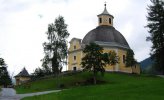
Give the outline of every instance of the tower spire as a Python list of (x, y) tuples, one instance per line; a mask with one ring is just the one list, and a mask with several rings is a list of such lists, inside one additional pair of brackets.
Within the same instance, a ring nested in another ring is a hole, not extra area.
[(104, 12), (103, 10), (102, 14), (108, 14), (109, 15), (108, 11), (107, 11), (106, 7), (107, 5), (105, 0), (104, 5)]
[(106, 0), (104, 4), (104, 5), (106, 9)]

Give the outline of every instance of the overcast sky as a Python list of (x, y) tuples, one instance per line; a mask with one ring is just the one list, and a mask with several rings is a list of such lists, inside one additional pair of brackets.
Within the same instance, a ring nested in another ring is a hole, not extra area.
[(47, 31), (48, 24), (54, 22), (55, 18), (61, 15), (64, 17), (66, 24), (68, 24), (68, 30), (70, 34), (69, 41), (74, 37), (82, 39), (88, 32), (98, 26), (98, 20), (97, 15), (101, 13), (104, 9), (104, 2), (107, 1), (107, 8), (108, 12), (114, 16), (114, 27), (124, 35), (130, 46), (135, 52), (135, 58), (140, 61), (148, 57), (150, 52), (151, 47), (151, 43), (145, 41), (147, 36), (150, 36), (145, 27), (147, 22), (146, 20), (147, 10), (146, 11), (147, 6), (151, 2), (148, 0), (0, 0), (0, 57), (4, 58), (8, 65), (8, 69), (10, 73), (18, 74), (24, 66), (31, 73), (37, 67), (42, 66), (40, 61), (43, 57), (43, 50), (42, 43), (46, 40), (46, 36), (45, 32)]

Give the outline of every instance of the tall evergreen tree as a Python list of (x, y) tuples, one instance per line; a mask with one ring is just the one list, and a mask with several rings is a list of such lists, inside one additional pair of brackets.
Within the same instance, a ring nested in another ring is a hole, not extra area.
[(67, 41), (66, 39), (68, 38), (69, 34), (67, 30), (67, 24), (65, 24), (64, 18), (61, 16), (54, 20), (56, 21), (53, 23), (48, 25), (48, 30), (46, 34), (47, 34), (47, 36), (48, 42), (46, 42), (43, 44), (45, 55), (46, 56), (48, 56), (48, 58), (49, 59), (45, 60), (48, 65), (49, 63), (49, 66), (51, 66), (53, 73), (57, 75), (61, 70), (63, 65), (67, 63), (66, 61), (67, 57)]
[(153, 45), (152, 44), (151, 56), (154, 61), (155, 61), (154, 65), (156, 69), (164, 74), (164, 1), (162, 0), (151, 0), (152, 3), (153, 4), (148, 6), (148, 14), (147, 19), (148, 23), (146, 27), (148, 28), (148, 33), (149, 31), (150, 35), (151, 36), (147, 37), (147, 41), (151, 41)]
[(96, 84), (96, 76), (98, 72), (104, 73), (105, 71), (104, 67), (108, 64), (113, 65), (117, 63), (118, 63), (118, 57), (117, 57), (115, 52), (103, 53), (103, 47), (100, 46), (94, 43), (90, 43), (89, 45), (86, 45), (83, 51), (83, 52), (85, 55), (82, 59), (82, 60), (81, 64), (85, 71), (86, 70), (93, 71), (93, 74), (94, 84)]
[(3, 58), (0, 58), (0, 85), (4, 85), (2, 86), (7, 87), (9, 85), (11, 85), (12, 81), (11, 83), (11, 79), (9, 75), (7, 70), (7, 66)]

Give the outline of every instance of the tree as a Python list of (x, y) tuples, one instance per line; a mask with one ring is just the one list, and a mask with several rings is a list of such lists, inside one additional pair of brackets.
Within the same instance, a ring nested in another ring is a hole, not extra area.
[(147, 41), (151, 41), (153, 45), (152, 44), (152, 49), (150, 54), (152, 59), (154, 60), (154, 65), (156, 69), (164, 74), (164, 1), (162, 0), (151, 0), (152, 3), (153, 4), (148, 6), (148, 14), (147, 19), (148, 23), (146, 27), (148, 28), (148, 33), (149, 31), (150, 35), (151, 36), (147, 37)]
[[(132, 67), (132, 66), (136, 65), (137, 62), (134, 58), (134, 53), (132, 49), (128, 49), (127, 52), (127, 54), (125, 60), (126, 67)], [(133, 72), (133, 71), (132, 70), (132, 72)]]
[(4, 85), (2, 86), (7, 87), (9, 85), (11, 85), (12, 81), (11, 83), (11, 79), (9, 75), (7, 70), (7, 66), (3, 58), (0, 58), (0, 85)]
[(64, 19), (62, 16), (59, 16), (55, 21), (54, 23), (48, 25), (48, 30), (46, 34), (47, 34), (47, 36), (48, 42), (43, 43), (44, 50), (45, 54), (45, 56), (47, 56), (48, 60), (47, 58), (46, 62), (50, 67), (51, 65), (51, 67), (53, 74), (58, 75), (60, 73), (60, 69), (61, 70), (63, 65), (67, 63), (66, 61), (67, 59), (67, 53), (68, 49), (67, 45), (67, 41), (66, 39), (68, 38), (69, 34), (67, 30), (67, 25), (65, 24)]
[(32, 75), (36, 78), (44, 77), (45, 75), (44, 71), (40, 68), (38, 66), (38, 69), (37, 67)]
[[(111, 64), (112, 65), (117, 63), (118, 61), (116, 54), (117, 53), (111, 52), (107, 53), (103, 53), (103, 48), (100, 46), (94, 43), (90, 43), (89, 45), (86, 45), (83, 51), (83, 52), (85, 55), (82, 59), (81, 66), (82, 64), (82, 69), (83, 67), (85, 71), (86, 70), (93, 71), (93, 74), (94, 84), (96, 84), (96, 76), (98, 72), (104, 73), (105, 71), (104, 67), (108, 64)], [(111, 60), (110, 58), (111, 56)]]
[(42, 70), (43, 70), (45, 75), (51, 75), (52, 73), (52, 68), (48, 66), (51, 66), (49, 64), (49, 60), (50, 60), (48, 56), (49, 55), (45, 55), (43, 59), (41, 60), (42, 62), (42, 68), (43, 66)]

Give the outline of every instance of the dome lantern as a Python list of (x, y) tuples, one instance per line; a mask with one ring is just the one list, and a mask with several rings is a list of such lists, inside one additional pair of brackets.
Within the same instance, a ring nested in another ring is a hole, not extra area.
[(106, 8), (106, 3), (104, 4), (105, 8), (104, 6), (104, 11), (100, 14), (98, 16), (98, 20), (99, 26), (102, 25), (114, 26), (113, 25), (113, 19), (114, 19), (113, 15), (109, 14)]

